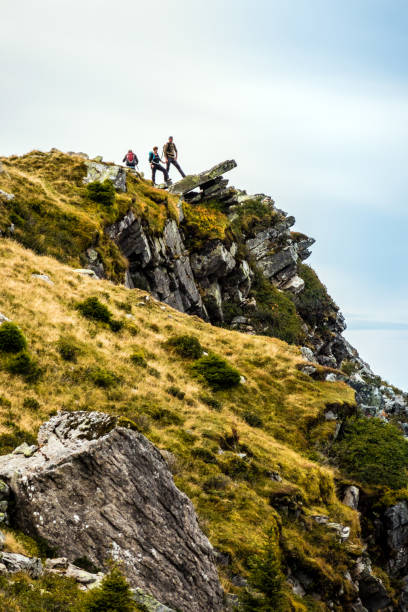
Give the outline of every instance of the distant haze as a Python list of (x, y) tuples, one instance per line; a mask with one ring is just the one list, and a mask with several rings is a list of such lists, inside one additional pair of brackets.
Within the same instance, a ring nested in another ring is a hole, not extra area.
[(408, 376), (404, 358), (408, 348), (407, 284), (406, 280), (407, 244), (408, 75), (406, 71), (408, 10), (406, 1), (362, 0), (224, 0), (128, 1), (114, 3), (103, 0), (1, 0), (1, 38), (0, 155), (21, 154), (35, 148), (83, 151), (119, 162), (129, 146), (135, 149), (147, 173), (147, 153), (156, 143), (160, 148), (170, 134), (174, 136), (185, 171), (199, 171), (227, 158), (235, 158), (239, 165), (229, 178), (238, 187), (271, 194), (279, 206), (297, 217), (297, 229), (317, 238), (311, 262), (344, 312), (351, 328), (346, 334), (379, 374), (408, 390)]

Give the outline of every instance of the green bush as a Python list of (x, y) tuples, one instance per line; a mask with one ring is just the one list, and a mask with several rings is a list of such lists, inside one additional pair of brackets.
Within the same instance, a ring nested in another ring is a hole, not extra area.
[(261, 327), (263, 335), (273, 336), (292, 344), (299, 344), (302, 337), (302, 322), (296, 311), (295, 306), (291, 298), (284, 293), (280, 291), (270, 283), (259, 269), (255, 267), (253, 284), (250, 295), (256, 299), (257, 307), (250, 316), (251, 320), (256, 327)]
[(133, 612), (137, 609), (133, 599), (132, 593), (128, 584), (125, 578), (118, 568), (114, 567), (104, 578), (100, 586), (95, 588), (85, 596), (85, 604), (83, 608), (83, 612)]
[(177, 354), (184, 358), (191, 359), (197, 359), (201, 357), (203, 352), (202, 346), (197, 338), (193, 336), (185, 335), (179, 335), (171, 338), (164, 344), (174, 350)]
[(285, 580), (281, 567), (277, 529), (271, 529), (268, 533), (263, 547), (258, 554), (251, 558), (250, 563), (249, 588), (246, 588), (242, 597), (242, 608), (243, 612), (280, 612), (288, 609), (284, 596), (284, 584)]
[(214, 410), (219, 411), (221, 411), (222, 407), (222, 406), (221, 402), (217, 399), (209, 395), (200, 395), (199, 398), (202, 402)]
[(83, 316), (91, 320), (98, 321), (108, 324), (112, 331), (116, 332), (123, 328), (124, 322), (113, 319), (112, 313), (110, 311), (107, 306), (100, 302), (100, 300), (96, 297), (89, 297), (82, 302), (77, 304), (77, 308)]
[(341, 468), (351, 477), (365, 484), (386, 486), (392, 489), (399, 489), (407, 486), (408, 482), (407, 468), (408, 464), (408, 443), (404, 438), (402, 432), (395, 426), (375, 418), (354, 418), (348, 420), (345, 425), (343, 437), (335, 446), (335, 451)]
[(167, 393), (178, 399), (183, 400), (185, 397), (185, 393), (177, 387), (173, 385), (166, 389)]
[(300, 264), (298, 268), (298, 273), (305, 283), (304, 289), (293, 298), (296, 309), (304, 321), (311, 325), (317, 325), (321, 326), (325, 324), (329, 312), (336, 308), (332, 298), (328, 295), (327, 290), (314, 271), (311, 267), (305, 264)]
[(40, 409), (40, 404), (36, 398), (32, 397), (25, 397), (23, 403), (23, 407), (31, 410), (35, 410), (36, 411)]
[(111, 322), (110, 320), (109, 325), (111, 329), (113, 332), (117, 332), (121, 330), (124, 326), (124, 322), (119, 320), (111, 319)]
[(18, 353), (24, 350), (27, 346), (27, 342), (24, 335), (20, 329), (17, 325), (11, 322), (4, 322), (0, 327), (0, 351), (8, 353)]
[(212, 389), (216, 391), (230, 388), (236, 386), (240, 383), (240, 373), (232, 367), (223, 359), (213, 354), (202, 357), (193, 364), (192, 369), (193, 373), (204, 378), (204, 379)]
[(243, 413), (243, 419), (252, 427), (261, 427), (263, 426), (263, 422), (261, 418), (261, 417), (254, 412), (248, 410)]
[(61, 337), (57, 344), (57, 349), (60, 354), (63, 360), (75, 363), (77, 362), (78, 355), (81, 353), (80, 348), (76, 341), (72, 338), (63, 338)]
[(98, 367), (91, 371), (91, 378), (94, 384), (102, 388), (108, 388), (117, 385), (119, 381), (116, 375), (108, 370)]
[(22, 376), (29, 382), (34, 382), (38, 380), (41, 375), (41, 371), (36, 361), (31, 357), (27, 351), (23, 351), (10, 357), (6, 362), (5, 367), (8, 372), (12, 374), (17, 374)]
[(137, 351), (132, 354), (130, 358), (132, 362), (134, 365), (139, 367), (146, 368), (147, 366), (147, 362), (142, 352), (141, 351)]
[(103, 205), (108, 207), (112, 206), (115, 202), (115, 198), (116, 192), (113, 184), (110, 180), (106, 180), (101, 183), (97, 181), (88, 184), (86, 188), (86, 193), (88, 198), (92, 201)]
[(83, 316), (89, 319), (103, 322), (109, 324), (112, 318), (112, 314), (106, 305), (102, 304), (97, 297), (89, 297), (82, 302), (77, 304), (77, 307)]
[(213, 452), (203, 447), (195, 447), (197, 448), (193, 448), (191, 452), (192, 456), (205, 462), (205, 463), (209, 463), (212, 464), (217, 462), (216, 457)]

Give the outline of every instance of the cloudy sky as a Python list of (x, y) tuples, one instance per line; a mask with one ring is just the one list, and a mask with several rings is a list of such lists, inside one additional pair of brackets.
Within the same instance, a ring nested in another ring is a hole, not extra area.
[(129, 146), (135, 149), (147, 172), (147, 153), (154, 144), (161, 146), (169, 134), (174, 135), (185, 171), (198, 171), (226, 158), (235, 158), (240, 166), (229, 177), (234, 184), (251, 192), (272, 194), (279, 206), (297, 217), (297, 229), (317, 238), (311, 262), (348, 318), (349, 329), (346, 335), (381, 375), (408, 390), (408, 372), (405, 365), (408, 346), (407, 230), (408, 79), (406, 64), (407, 52), (408, 3), (404, 0), (156, 0), (123, 0), (119, 3), (103, 0), (0, 0), (1, 36), (0, 155), (55, 148), (103, 155), (106, 160), (120, 161)]

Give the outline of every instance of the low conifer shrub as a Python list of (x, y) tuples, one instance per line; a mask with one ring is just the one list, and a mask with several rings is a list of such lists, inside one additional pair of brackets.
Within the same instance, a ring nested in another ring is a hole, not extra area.
[(27, 342), (23, 333), (20, 329), (15, 323), (11, 322), (4, 322), (0, 327), (0, 351), (7, 353), (18, 353), (24, 350), (27, 346)]
[(110, 180), (106, 180), (102, 182), (103, 183), (96, 181), (88, 184), (86, 188), (87, 197), (92, 201), (96, 203), (102, 204), (104, 206), (109, 207), (113, 205), (115, 201), (115, 189), (113, 184)]
[(240, 373), (223, 359), (214, 354), (210, 354), (200, 358), (193, 364), (192, 369), (193, 373), (203, 378), (214, 391), (227, 389), (236, 386), (240, 383)]
[(164, 344), (172, 349), (180, 356), (187, 359), (197, 359), (201, 357), (203, 353), (203, 349), (199, 341), (196, 337), (188, 335), (182, 335), (178, 336), (175, 336), (170, 339)]
[(77, 308), (85, 318), (96, 321), (99, 321), (105, 323), (110, 327), (112, 331), (117, 332), (123, 328), (123, 322), (118, 320), (113, 319), (113, 316), (108, 307), (101, 302), (97, 297), (90, 297), (77, 304)]
[(122, 573), (117, 567), (113, 567), (109, 574), (104, 577), (100, 586), (95, 588), (87, 594), (84, 607), (82, 612), (134, 612), (138, 609), (134, 601), (130, 587)]
[(9, 373), (22, 376), (29, 382), (35, 382), (41, 377), (41, 371), (36, 361), (32, 358), (28, 352), (24, 350), (10, 357), (5, 364), (5, 368)]

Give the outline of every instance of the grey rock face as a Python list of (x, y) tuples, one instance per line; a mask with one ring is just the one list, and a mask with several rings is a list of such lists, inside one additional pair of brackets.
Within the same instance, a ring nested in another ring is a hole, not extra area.
[(232, 271), (236, 264), (236, 262), (234, 258), (221, 241), (217, 241), (216, 243), (210, 244), (204, 252), (197, 253), (193, 253), (191, 257), (191, 267), (196, 277), (199, 278), (214, 276), (218, 278), (225, 276)]
[(346, 487), (346, 489), (343, 498), (343, 503), (353, 509), (356, 510), (358, 509), (359, 498), (360, 494), (359, 488), (353, 485)]
[(39, 578), (43, 572), (43, 568), (41, 560), (38, 558), (30, 558), (20, 554), (14, 553), (2, 552), (0, 555), (0, 573), (9, 573), (26, 572), (33, 578)]
[(141, 219), (135, 217), (131, 210), (121, 221), (111, 226), (107, 230), (109, 235), (118, 245), (129, 261), (129, 268), (127, 276), (127, 285), (132, 288), (136, 287), (150, 291), (158, 299), (183, 312), (194, 314), (207, 318), (206, 313), (179, 227), (174, 220), (167, 220), (162, 237), (157, 238), (153, 236), (143, 227)]
[(386, 510), (384, 516), (384, 524), (386, 539), (389, 550), (389, 558), (388, 563), (391, 573), (395, 575), (401, 574), (401, 571), (405, 573), (408, 566), (408, 505), (406, 501), (401, 501)]
[(4, 315), (5, 314), (0, 313), (0, 325), (4, 322), (10, 321), (11, 320)]
[(222, 600), (222, 593), (214, 563), (214, 554), (210, 544), (199, 528), (193, 507), (188, 498), (175, 487), (172, 477), (161, 454), (143, 435), (118, 426), (116, 418), (100, 413), (77, 412), (58, 414), (41, 427), (38, 438), (40, 449), (28, 458), (21, 455), (0, 456), (0, 475), (9, 485), (16, 503), (13, 524), (24, 531), (44, 538), (64, 556), (70, 559), (86, 556), (101, 568), (109, 557), (121, 562), (132, 586), (139, 587), (154, 595), (159, 601), (184, 611), (220, 610)]

